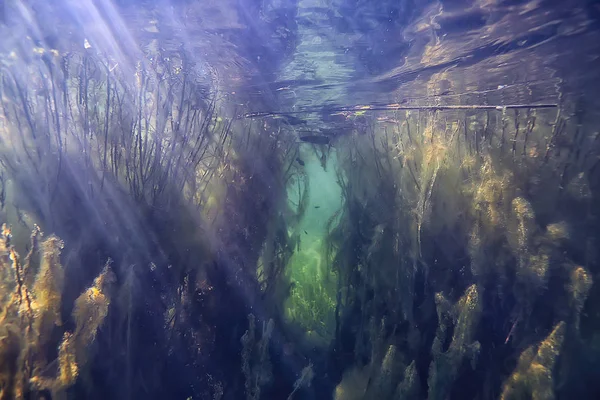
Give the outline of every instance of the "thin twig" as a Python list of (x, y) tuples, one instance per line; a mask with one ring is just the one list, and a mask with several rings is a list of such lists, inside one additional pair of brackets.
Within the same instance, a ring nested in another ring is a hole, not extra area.
[[(440, 105), (430, 106), (413, 106), (389, 105), (373, 107), (369, 106), (347, 106), (328, 109), (329, 112), (351, 112), (384, 111), (407, 110), (421, 110), (428, 111), (451, 110), (494, 110), (503, 111), (507, 109), (528, 109), (551, 108), (557, 108), (559, 104), (549, 103), (543, 103), (539, 104), (520, 104), (498, 105), (448, 105), (444, 106)], [(243, 114), (245, 118), (256, 118), (282, 115), (320, 113), (325, 108), (319, 107), (312, 108), (307, 108), (302, 110), (285, 112), (256, 112)]]

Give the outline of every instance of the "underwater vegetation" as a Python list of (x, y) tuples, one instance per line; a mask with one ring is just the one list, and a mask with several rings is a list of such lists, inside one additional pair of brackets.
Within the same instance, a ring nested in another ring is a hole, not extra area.
[[(194, 22), (195, 12), (215, 13), (236, 23), (250, 17), (273, 28), (272, 42), (294, 34), (295, 24), (282, 25), (286, 14), (263, 1), (260, 17), (227, 14), (200, 3), (186, 2), (178, 8), (123, 6), (145, 28), (131, 31), (120, 48), (105, 31), (82, 28), (79, 7), (65, 11), (41, 1), (5, 3), (0, 28), (0, 130), (0, 282), (0, 399), (326, 399), (347, 400), (600, 398), (600, 207), (600, 137), (596, 110), (586, 100), (568, 91), (568, 78), (555, 77), (557, 97), (537, 108), (528, 100), (511, 107), (440, 102), (476, 85), (454, 69), (431, 68), (419, 82), (435, 104), (419, 105), (418, 98), (391, 94), (390, 106), (313, 107), (328, 123), (315, 126), (314, 115), (256, 112), (277, 106), (277, 95), (290, 95), (284, 84), (257, 100), (257, 90), (277, 86), (254, 77), (251, 95), (243, 85), (248, 59), (218, 67), (199, 57), (199, 48), (186, 45), (181, 31), (170, 26), (171, 18)], [(239, 46), (231, 34), (203, 26), (204, 33), (227, 59)], [(443, 48), (432, 40), (423, 59), (444, 57)], [(325, 15), (343, 25), (354, 11), (344, 6), (340, 14)], [(368, 6), (368, 22), (378, 17)], [(121, 32), (117, 16), (111, 29)], [(375, 51), (361, 47), (361, 57)], [(408, 9), (408, 1), (391, 13)]]
[(65, 398), (67, 389), (79, 378), (84, 379), (89, 370), (86, 366), (94, 339), (108, 312), (111, 286), (114, 281), (114, 276), (108, 263), (92, 284), (75, 300), (72, 315), (75, 329), (67, 330), (60, 313), (62, 292), (64, 288), (64, 271), (60, 261), (60, 253), (64, 243), (52, 235), (41, 242), (42, 234), (37, 226), (31, 236), (31, 248), (23, 260), (10, 243), (11, 232), (4, 224), (0, 245), (0, 261), (3, 274), (2, 281), (3, 294), (2, 313), (0, 317), (0, 327), (2, 331), (0, 338), (1, 370), (1, 398), (30, 398), (32, 391), (46, 391), (54, 398)]
[[(451, 114), (436, 112), (404, 113), (395, 127), (374, 128), (370, 138), (352, 137), (353, 145), (337, 149), (344, 175), (345, 208), (341, 223), (331, 230), (330, 239), (335, 258), (331, 266), (339, 271), (347, 295), (337, 310), (339, 322), (338, 352), (354, 351), (355, 369), (336, 388), (336, 398), (371, 398), (377, 374), (388, 373), (399, 387), (380, 398), (436, 398), (556, 398), (574, 390), (570, 378), (585, 371), (569, 374), (566, 369), (582, 367), (584, 355), (596, 346), (581, 336), (582, 313), (594, 306), (586, 300), (594, 290), (596, 248), (594, 200), (599, 177), (591, 172), (586, 156), (558, 151), (554, 144), (559, 130), (581, 130), (563, 125), (574, 119), (560, 117), (547, 130), (534, 128), (553, 115), (545, 111), (529, 111), (524, 115), (518, 112), (511, 116), (501, 111), (497, 115), (470, 113), (453, 120)], [(417, 373), (420, 381), (412, 396), (398, 395), (404, 374), (411, 379)], [(365, 387), (346, 389), (358, 381)], [(344, 246), (353, 246), (354, 252), (346, 252)], [(361, 316), (359, 325), (355, 319), (357, 310)]]

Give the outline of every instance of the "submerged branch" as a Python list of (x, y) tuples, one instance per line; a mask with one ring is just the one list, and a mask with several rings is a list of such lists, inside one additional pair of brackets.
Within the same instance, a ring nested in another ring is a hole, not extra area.
[[(329, 112), (378, 111), (413, 110), (431, 111), (446, 110), (495, 110), (502, 111), (508, 109), (530, 109), (553, 108), (557, 108), (559, 104), (549, 103), (543, 103), (541, 104), (521, 104), (499, 105), (448, 105), (444, 106), (440, 105), (430, 106), (405, 106), (397, 104), (392, 104), (372, 107), (367, 105), (363, 106), (359, 105), (334, 108), (328, 109)], [(314, 107), (297, 111), (281, 112), (256, 112), (244, 114), (244, 118), (257, 118), (280, 115), (299, 114), (323, 112), (324, 107)]]

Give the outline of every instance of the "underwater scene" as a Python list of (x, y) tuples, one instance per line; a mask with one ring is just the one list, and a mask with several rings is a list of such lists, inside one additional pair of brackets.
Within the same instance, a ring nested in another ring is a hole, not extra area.
[(600, 399), (600, 2), (591, 0), (0, 0), (0, 399), (337, 400), (509, 400)]

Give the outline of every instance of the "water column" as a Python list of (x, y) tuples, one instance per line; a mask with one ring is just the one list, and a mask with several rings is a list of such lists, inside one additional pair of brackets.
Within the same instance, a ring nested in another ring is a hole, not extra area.
[[(341, 206), (341, 193), (336, 174), (336, 147), (299, 143), (299, 173), (303, 174), (309, 187), (309, 202), (307, 210), (295, 233), (300, 233), (300, 243), (287, 269), (293, 288), (285, 308), (288, 321), (300, 324), (305, 331), (303, 343), (310, 348), (318, 348), (326, 346), (332, 338), (335, 331), (335, 306), (337, 291), (337, 277), (331, 272), (325, 254), (324, 241), (327, 225)], [(278, 92), (283, 104), (295, 110), (327, 104), (344, 103), (346, 94), (344, 83), (348, 81), (352, 72), (343, 47), (335, 44), (336, 33), (331, 23), (331, 15), (336, 11), (324, 0), (299, 0), (296, 20), (298, 24), (298, 44), (294, 55), (291, 60), (282, 70), (280, 78), (284, 83)], [(324, 121), (309, 118), (308, 124), (292, 127), (299, 136), (307, 134), (319, 134), (319, 128), (324, 127)], [(289, 201), (296, 205), (299, 201), (299, 191), (294, 184), (289, 189)], [(326, 156), (324, 162), (320, 157), (324, 152)]]

